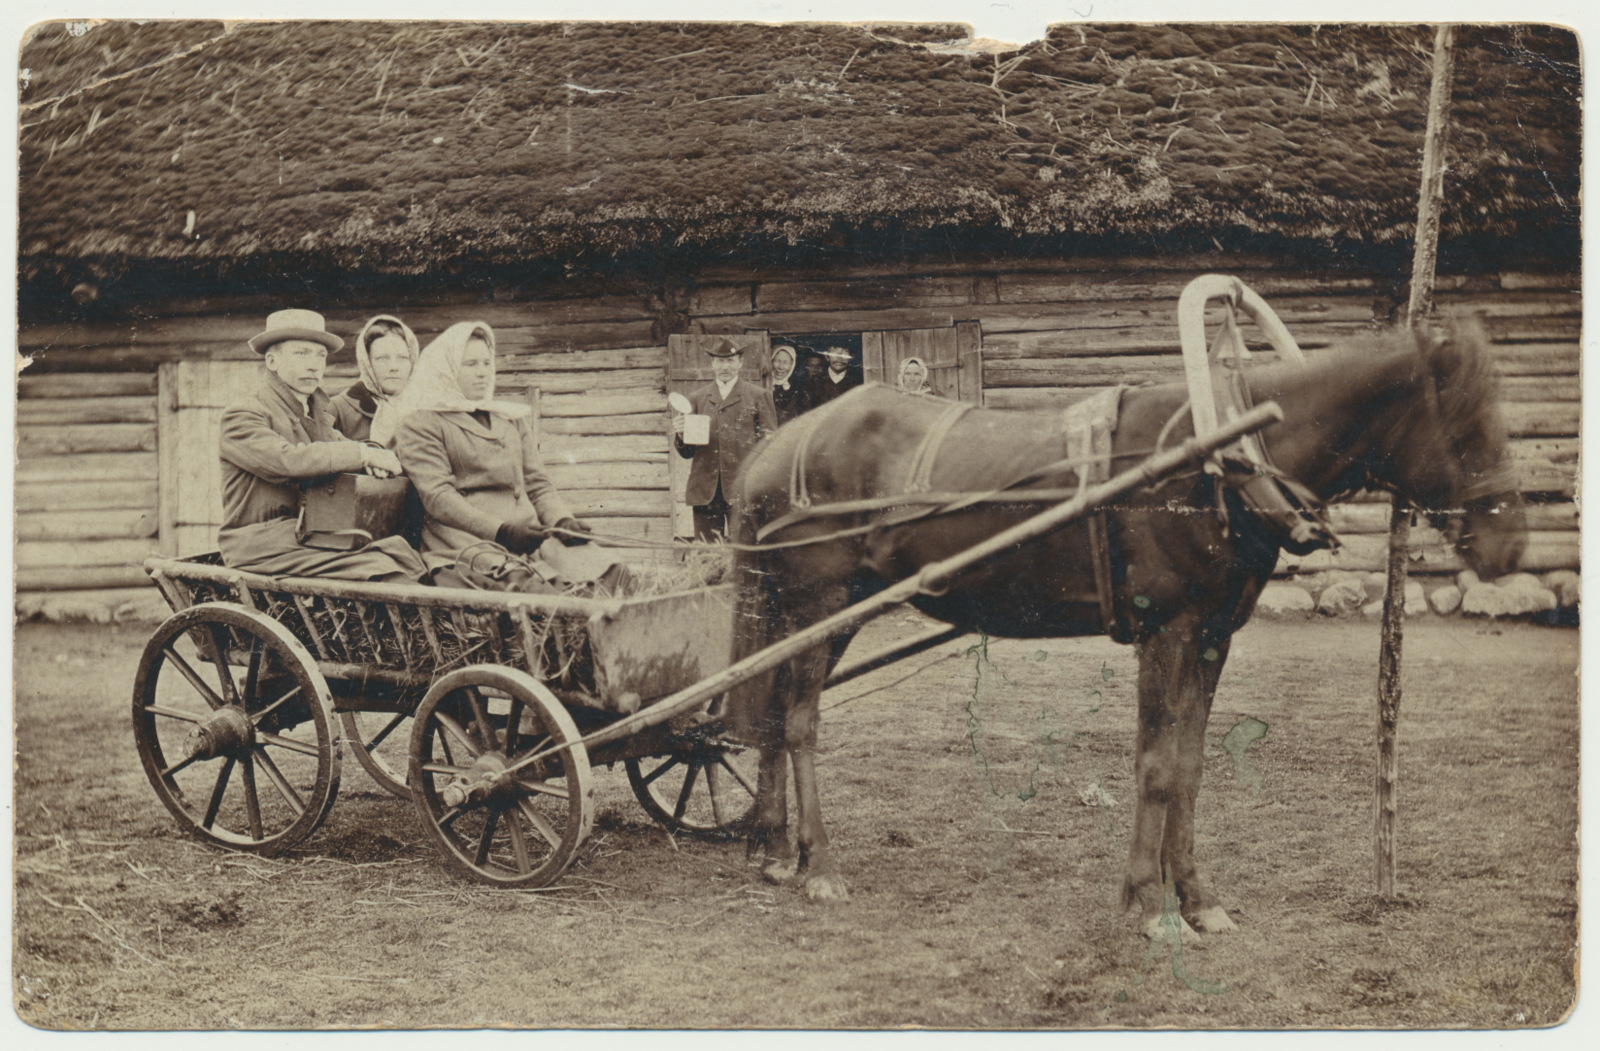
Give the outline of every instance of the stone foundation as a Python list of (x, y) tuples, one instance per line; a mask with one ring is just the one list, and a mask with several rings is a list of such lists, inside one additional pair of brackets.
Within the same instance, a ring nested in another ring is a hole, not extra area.
[[(1539, 575), (1518, 572), (1492, 581), (1483, 581), (1469, 569), (1452, 576), (1414, 574), (1407, 581), (1405, 609), (1408, 618), (1420, 615), (1503, 618), (1511, 617), (1553, 624), (1578, 624), (1581, 593), (1581, 577), (1574, 570), (1558, 570)], [(1276, 579), (1266, 587), (1257, 606), (1257, 615), (1273, 617), (1381, 617), (1387, 574), (1331, 570)]]

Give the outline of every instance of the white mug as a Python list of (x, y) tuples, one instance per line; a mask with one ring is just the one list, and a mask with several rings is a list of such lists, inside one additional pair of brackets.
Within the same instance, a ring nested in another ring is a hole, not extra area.
[(711, 416), (701, 414), (687, 414), (684, 419), (683, 440), (685, 444), (696, 445), (709, 445)]

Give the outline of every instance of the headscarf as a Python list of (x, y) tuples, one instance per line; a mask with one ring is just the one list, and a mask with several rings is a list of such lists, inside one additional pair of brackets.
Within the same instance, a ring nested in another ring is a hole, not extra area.
[[(921, 358), (913, 356), (906, 359), (901, 363), (896, 385), (901, 390), (916, 393), (927, 393), (930, 389), (928, 385), (928, 368), (926, 364)], [(908, 377), (913, 365), (921, 370), (921, 375), (915, 387), (908, 385)]]
[(797, 351), (793, 347), (787, 344), (781, 344), (772, 351), (772, 360), (776, 361), (780, 351), (787, 351), (790, 361), (789, 371), (779, 378), (774, 372), (773, 378), (775, 389), (790, 390), (790, 380), (798, 363)]
[(361, 384), (379, 407), (391, 397), (384, 393), (370, 361), (370, 344), (385, 335), (397, 334), (402, 337), (407, 347), (414, 373), (419, 355), (419, 341), (411, 329), (399, 318), (389, 315), (377, 315), (367, 321), (357, 336), (355, 346)]
[(423, 349), (409, 382), (403, 390), (381, 407), (374, 419), (371, 440), (387, 446), (392, 444), (394, 435), (405, 418), (417, 411), (454, 412), (471, 412), (483, 410), (513, 419), (530, 415), (531, 407), (514, 402), (495, 401), (493, 381), (483, 400), (470, 400), (462, 392), (457, 377), (469, 338), (476, 336), (485, 340), (493, 354), (495, 347), (495, 338), (488, 324), (474, 321), (458, 323), (449, 327)]

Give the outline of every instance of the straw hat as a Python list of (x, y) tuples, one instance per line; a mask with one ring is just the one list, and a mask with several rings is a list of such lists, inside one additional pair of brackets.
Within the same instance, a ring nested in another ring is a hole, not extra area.
[(323, 344), (331, 353), (340, 350), (344, 344), (343, 338), (327, 331), (323, 316), (315, 311), (300, 309), (286, 309), (272, 313), (268, 317), (264, 331), (248, 340), (248, 344), (257, 354), (262, 354), (274, 344), (288, 340), (306, 340)]

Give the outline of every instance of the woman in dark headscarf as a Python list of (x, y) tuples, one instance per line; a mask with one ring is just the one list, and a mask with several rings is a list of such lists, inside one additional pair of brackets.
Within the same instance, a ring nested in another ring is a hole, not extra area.
[(414, 369), (419, 353), (418, 341), (412, 330), (396, 317), (380, 314), (369, 320), (356, 338), (356, 353), (360, 375), (358, 382), (330, 400), (337, 417), (335, 425), (345, 436), (355, 440), (367, 440), (370, 436), (375, 413), (404, 388)]

